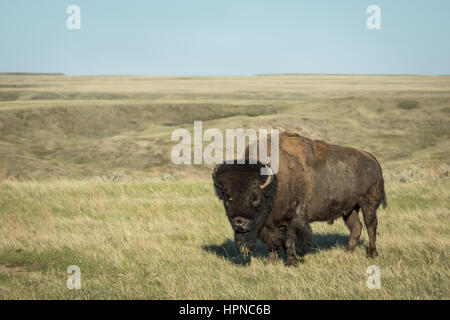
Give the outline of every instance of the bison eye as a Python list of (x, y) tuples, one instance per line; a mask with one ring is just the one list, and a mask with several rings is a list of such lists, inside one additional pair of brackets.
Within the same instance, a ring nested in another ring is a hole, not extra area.
[(224, 204), (226, 208), (228, 208), (231, 202), (232, 198), (227, 195), (224, 195)]
[(251, 205), (256, 208), (257, 207), (259, 206), (261, 201), (259, 195), (255, 194), (251, 199)]

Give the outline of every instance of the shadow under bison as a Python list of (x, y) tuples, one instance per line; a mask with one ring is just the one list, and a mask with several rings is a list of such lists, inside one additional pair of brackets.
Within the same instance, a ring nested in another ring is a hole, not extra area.
[[(248, 265), (251, 261), (251, 255), (243, 256), (237, 252), (235, 243), (230, 239), (228, 239), (220, 245), (206, 245), (202, 247), (207, 253), (212, 253), (229, 261), (234, 264), (241, 265)], [(322, 234), (313, 234), (311, 253), (316, 252), (330, 250), (336, 247), (345, 247), (348, 241), (349, 237), (342, 234), (335, 233), (329, 234)], [(252, 256), (261, 258), (268, 257), (269, 251), (267, 247), (262, 242), (258, 241), (255, 249), (252, 253)], [(358, 246), (362, 245), (364, 241), (358, 240)], [(284, 256), (282, 260), (286, 260), (286, 256)]]

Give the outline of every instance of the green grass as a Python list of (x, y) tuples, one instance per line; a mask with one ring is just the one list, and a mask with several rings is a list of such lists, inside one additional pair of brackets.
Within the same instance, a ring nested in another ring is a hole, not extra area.
[[(7, 299), (206, 299), (450, 299), (449, 179), (450, 157), (450, 77), (289, 75), (244, 77), (181, 77), (125, 76), (74, 77), (50, 75), (0, 75), (0, 279), (0, 298)], [(181, 127), (193, 131), (193, 120), (203, 120), (203, 128), (277, 128), (297, 132), (308, 137), (367, 150), (380, 159), (385, 177), (388, 208), (379, 210), (378, 248), (380, 256), (371, 261), (365, 257), (367, 234), (363, 229), (361, 241), (352, 255), (343, 251), (348, 239), (348, 231), (343, 222), (313, 224), (313, 249), (298, 268), (286, 268), (282, 262), (266, 264), (267, 249), (260, 243), (251, 262), (236, 255), (232, 232), (221, 204), (215, 197), (210, 177), (212, 166), (177, 166), (170, 163), (171, 131)], [(374, 263), (381, 268), (381, 290), (369, 290), (366, 286), (366, 268)], [(79, 265), (82, 275), (82, 290), (69, 290), (66, 286), (68, 265)]]
[[(261, 243), (249, 264), (237, 255), (232, 240), (232, 232), (221, 205), (215, 198), (212, 186), (205, 181), (193, 182), (106, 183), (89, 181), (25, 182), (5, 181), (0, 184), (1, 202), (0, 279), (0, 298), (89, 299), (107, 298), (134, 299), (212, 299), (412, 299), (449, 298), (449, 211), (450, 180), (407, 183), (396, 183), (388, 186), (389, 208), (379, 211), (379, 225), (378, 244), (380, 256), (372, 261), (365, 258), (367, 236), (364, 229), (362, 239), (354, 254), (343, 251), (349, 234), (341, 220), (331, 226), (325, 223), (313, 223), (314, 235), (313, 250), (298, 268), (286, 268), (282, 261), (274, 264), (266, 264), (267, 251)], [(72, 291), (66, 288), (66, 270), (69, 265), (79, 265), (82, 275), (82, 290)], [(381, 268), (382, 289), (370, 291), (366, 286), (366, 268), (374, 263)]]

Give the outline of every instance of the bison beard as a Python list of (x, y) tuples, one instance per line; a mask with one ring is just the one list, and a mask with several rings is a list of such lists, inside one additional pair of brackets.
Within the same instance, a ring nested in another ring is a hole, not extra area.
[(251, 254), (254, 250), (256, 246), (256, 242), (257, 238), (255, 235), (255, 232), (249, 232), (243, 233), (235, 232), (234, 236), (236, 248), (239, 253), (243, 255), (247, 255)]
[[(248, 255), (252, 253), (256, 246), (256, 242), (260, 232), (266, 220), (267, 214), (262, 213), (257, 215), (254, 219), (252, 219), (248, 227), (248, 232), (235, 232), (234, 235), (236, 248), (238, 252), (244, 255)], [(266, 210), (267, 213), (270, 210)]]
[(226, 163), (216, 166), (212, 176), (217, 196), (223, 201), (227, 216), (235, 232), (235, 242), (238, 252), (245, 255), (254, 251), (257, 238), (268, 246), (270, 260), (277, 259), (279, 255), (285, 253), (287, 265), (298, 265), (298, 258), (303, 256), (310, 250), (312, 242), (312, 233), (309, 223), (316, 221), (332, 221), (342, 216), (351, 233), (347, 248), (351, 252), (358, 243), (362, 227), (358, 214), (361, 208), (369, 237), (368, 257), (372, 258), (378, 255), (375, 243), (377, 224), (376, 210), (380, 204), (387, 206), (381, 167), (375, 157), (365, 152), (351, 148), (333, 145), (320, 141), (315, 141), (290, 133), (285, 133), (280, 136), (279, 168), (278, 173), (268, 177), (260, 175), (260, 169), (265, 165), (259, 162), (255, 164), (248, 164), (248, 148), (245, 155), (246, 164)]

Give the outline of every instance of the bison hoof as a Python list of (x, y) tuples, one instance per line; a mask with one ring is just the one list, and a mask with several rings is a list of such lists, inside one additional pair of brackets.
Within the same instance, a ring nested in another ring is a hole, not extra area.
[(369, 248), (367, 252), (367, 257), (370, 258), (374, 258), (378, 256), (378, 253), (376, 248)]
[(289, 259), (289, 257), (286, 262), (286, 266), (291, 267), (298, 267), (299, 264), (297, 259), (293, 258)]
[(278, 256), (277, 252), (270, 252), (267, 260), (267, 263), (276, 263), (277, 259), (278, 261)]

